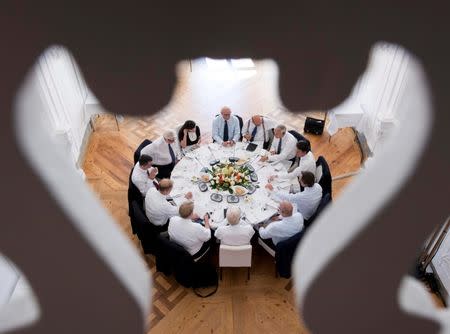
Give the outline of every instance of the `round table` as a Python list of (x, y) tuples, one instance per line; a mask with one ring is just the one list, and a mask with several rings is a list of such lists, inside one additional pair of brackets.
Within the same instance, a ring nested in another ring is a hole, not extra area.
[[(240, 207), (242, 214), (242, 221), (253, 225), (264, 221), (277, 213), (278, 203), (271, 199), (270, 192), (263, 187), (268, 183), (268, 178), (272, 175), (285, 171), (290, 162), (276, 163), (260, 162), (259, 157), (267, 153), (262, 147), (262, 143), (255, 143), (259, 145), (256, 150), (252, 152), (245, 150), (247, 143), (239, 142), (232, 147), (224, 147), (216, 143), (204, 145), (196, 149), (189, 152), (178, 162), (173, 171), (171, 177), (174, 183), (174, 187), (171, 194), (175, 201), (179, 205), (186, 200), (183, 195), (189, 191), (193, 193), (193, 199), (195, 207), (195, 212), (201, 217), (210, 212), (211, 217), (211, 227), (216, 228), (224, 222), (224, 209), (234, 206)], [(202, 167), (211, 167), (209, 163), (212, 160), (217, 159), (223, 162), (228, 162), (228, 157), (236, 157), (240, 159), (248, 160), (258, 176), (258, 181), (253, 183), (257, 188), (254, 194), (239, 196), (239, 203), (227, 203), (227, 197), (230, 192), (214, 190), (209, 185), (207, 191), (201, 192), (198, 186), (198, 182), (193, 182), (193, 179), (200, 177)], [(273, 184), (276, 190), (286, 192), (288, 192), (294, 181), (288, 180), (276, 180)], [(223, 198), (222, 202), (215, 202), (210, 197), (213, 192), (217, 192), (222, 194)]]

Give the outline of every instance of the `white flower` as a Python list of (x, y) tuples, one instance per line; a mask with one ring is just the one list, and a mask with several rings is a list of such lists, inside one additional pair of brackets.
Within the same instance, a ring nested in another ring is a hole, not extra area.
[(214, 185), (215, 183), (215, 181), (213, 180), (211, 180), (211, 185)]
[(231, 181), (230, 184), (232, 186), (236, 185), (235, 184), (235, 181)]
[(248, 180), (251, 178), (249, 176), (245, 176), (245, 179)]

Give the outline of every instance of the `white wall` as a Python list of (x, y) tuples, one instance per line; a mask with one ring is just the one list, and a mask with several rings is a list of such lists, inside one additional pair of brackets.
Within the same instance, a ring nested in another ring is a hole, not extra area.
[(40, 57), (36, 65), (30, 74), (32, 76), (29, 94), (33, 95), (36, 100), (36, 112), (42, 113), (42, 120), (57, 145), (62, 146), (65, 152), (68, 152), (74, 166), (83, 177), (84, 173), (78, 163), (87, 126), (89, 122), (89, 118), (85, 110), (85, 105), (88, 95), (92, 95), (89, 90), (73, 58), (67, 50), (58, 46), (53, 46), (45, 51)]
[[(348, 99), (338, 106), (330, 110), (332, 120), (335, 115), (350, 115), (355, 116), (358, 112), (363, 115), (359, 118), (351, 118), (360, 120), (353, 124), (342, 124), (342, 126), (353, 126), (365, 135), (369, 147), (372, 152), (376, 151), (382, 144), (389, 133), (391, 128), (396, 126), (398, 121), (405, 118), (405, 115), (401, 115), (399, 105), (404, 98), (406, 78), (411, 74), (409, 64), (411, 57), (406, 50), (397, 45), (386, 43), (377, 43), (371, 50), (366, 70), (361, 76)], [(339, 123), (339, 116), (336, 121)]]

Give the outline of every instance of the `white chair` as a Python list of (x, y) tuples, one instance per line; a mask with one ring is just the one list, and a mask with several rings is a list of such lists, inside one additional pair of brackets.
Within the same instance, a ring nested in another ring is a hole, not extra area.
[(250, 271), (252, 255), (252, 246), (250, 245), (234, 246), (224, 245), (220, 244), (219, 255), (220, 278), (222, 281), (222, 267), (248, 267), (248, 281), (250, 278)]

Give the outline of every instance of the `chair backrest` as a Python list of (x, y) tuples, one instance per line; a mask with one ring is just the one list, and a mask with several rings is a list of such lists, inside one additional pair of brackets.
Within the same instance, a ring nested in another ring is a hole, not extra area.
[(310, 227), (314, 221), (326, 207), (328, 204), (332, 202), (331, 195), (328, 193), (324, 193), (318, 206), (315, 212), (309, 219), (304, 221), (304, 228), (306, 229)]
[(173, 272), (178, 283), (186, 287), (192, 286), (194, 276), (194, 262), (192, 256), (181, 246), (162, 235), (158, 235), (157, 239), (158, 243), (158, 251), (156, 255), (157, 269), (169, 274)]
[(302, 230), (289, 238), (278, 243), (276, 246), (275, 258), (277, 270), (281, 277), (290, 278), (291, 276), (291, 268), (294, 254), (305, 232), (305, 229)]
[(301, 140), (307, 141), (309, 143), (311, 142), (305, 137), (295, 130), (288, 130), (288, 132), (294, 136), (297, 140), (297, 142)]
[(140, 157), (141, 150), (146, 146), (152, 143), (152, 141), (148, 139), (145, 139), (138, 147), (134, 153), (134, 163), (135, 165), (138, 161)]
[(140, 191), (137, 187), (132, 181), (131, 179), (133, 171), (134, 166), (131, 170), (129, 177), (128, 197), (129, 215), (131, 218), (133, 213), (132, 206), (132, 201), (136, 201), (141, 204), (140, 205), (142, 208), (144, 199)]
[(252, 251), (252, 246), (250, 245), (235, 246), (223, 245), (221, 243), (219, 251), (219, 267), (251, 267)]
[(142, 239), (144, 238), (155, 231), (156, 231), (155, 227), (148, 219), (142, 206), (139, 202), (133, 200), (132, 205), (133, 218), (137, 229), (137, 233), (139, 238)]
[(320, 168), (322, 173), (320, 179), (316, 181), (321, 185), (323, 193), (329, 193), (331, 198), (332, 196), (332, 179), (330, 170), (329, 166), (327, 162), (323, 156), (319, 156), (316, 162), (316, 169)]

